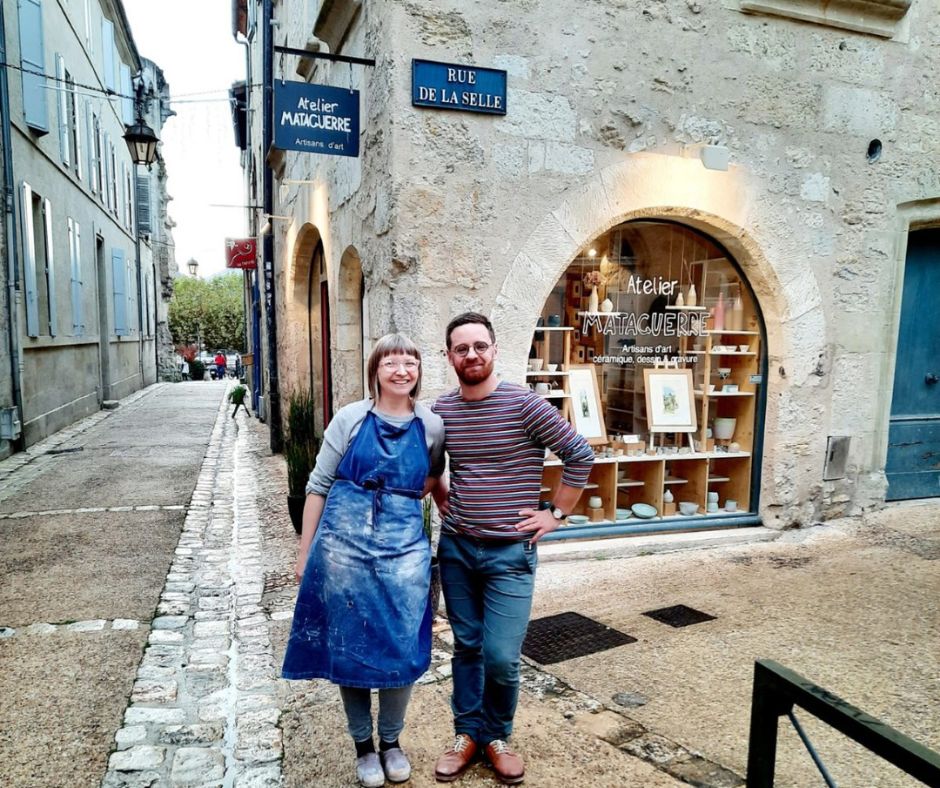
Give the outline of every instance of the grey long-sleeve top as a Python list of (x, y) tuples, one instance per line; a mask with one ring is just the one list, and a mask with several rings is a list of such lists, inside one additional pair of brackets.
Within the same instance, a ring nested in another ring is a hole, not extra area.
[[(336, 413), (325, 431), (322, 445), (317, 457), (315, 468), (311, 473), (305, 489), (307, 494), (317, 494), (325, 497), (336, 478), (336, 471), (343, 457), (357, 434), (368, 412), (376, 407), (371, 397), (345, 406)], [(429, 475), (436, 477), (442, 474), (445, 466), (444, 445), (444, 427), (441, 418), (424, 405), (416, 402), (414, 413), (406, 417), (397, 417), (375, 411), (381, 419), (397, 426), (405, 426), (415, 418), (421, 418), (424, 426), (430, 461)]]

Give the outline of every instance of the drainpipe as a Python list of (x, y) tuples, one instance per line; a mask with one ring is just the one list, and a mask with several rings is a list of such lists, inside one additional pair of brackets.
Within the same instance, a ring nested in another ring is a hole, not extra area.
[[(265, 296), (269, 384), (266, 407), (272, 452), (279, 453), (283, 448), (278, 374), (276, 308), (274, 272), (274, 241), (273, 229), (263, 237), (262, 258)], [(272, 126), (273, 114), (273, 27), (272, 0), (264, 0), (262, 19), (263, 53), (262, 83), (263, 90), (262, 153), (266, 157), (273, 140)], [(269, 218), (273, 213), (273, 171), (265, 161), (263, 183), (263, 200), (264, 212)]]
[[(19, 247), (15, 215), (15, 185), (13, 167), (12, 142), (7, 71), (6, 67), (0, 67), (0, 141), (3, 151), (3, 169), (4, 173), (3, 188), (4, 217), (6, 225), (8, 280), (6, 292), (9, 323), (9, 334), (11, 374), (14, 402), (21, 426), (25, 423), (23, 406), (21, 356), (19, 337), (18, 305), (19, 301), (18, 261)], [(4, 6), (0, 1), (0, 62), (6, 63), (7, 57)], [(19, 437), (11, 441), (14, 451), (25, 450), (25, 439), (22, 426)]]

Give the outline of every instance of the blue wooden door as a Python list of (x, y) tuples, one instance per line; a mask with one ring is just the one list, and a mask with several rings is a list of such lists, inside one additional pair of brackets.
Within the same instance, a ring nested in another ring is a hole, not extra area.
[(940, 496), (940, 328), (937, 323), (940, 312), (940, 228), (910, 232), (906, 261), (889, 432), (889, 443), (886, 470), (888, 485), (887, 500), (894, 500)]

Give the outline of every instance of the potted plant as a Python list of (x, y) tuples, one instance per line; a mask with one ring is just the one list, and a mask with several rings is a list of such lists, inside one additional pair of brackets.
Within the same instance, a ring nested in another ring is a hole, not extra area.
[(298, 389), (291, 394), (288, 401), (284, 448), (284, 455), (287, 466), (288, 484), (288, 507), (292, 524), (298, 534), (302, 532), (302, 518), (306, 497), (305, 489), (310, 473), (313, 469), (320, 444), (320, 440), (315, 431), (314, 398), (308, 389)]

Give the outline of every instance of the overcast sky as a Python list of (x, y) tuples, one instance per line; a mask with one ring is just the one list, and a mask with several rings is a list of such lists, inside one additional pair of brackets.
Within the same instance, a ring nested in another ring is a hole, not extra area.
[(232, 38), (231, 0), (123, 0), (139, 52), (162, 68), (170, 89), (176, 116), (169, 119), (160, 134), (168, 172), (169, 212), (177, 226), (173, 230), (177, 266), (185, 273), (187, 260), (194, 257), (199, 263), (199, 276), (209, 276), (225, 269), (224, 238), (246, 236), (245, 209), (210, 207), (214, 204), (245, 204), (244, 183), (234, 136), (227, 91), (233, 82), (245, 78), (245, 49)]

